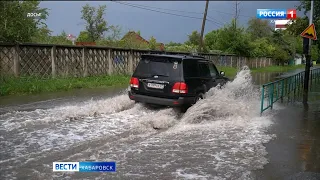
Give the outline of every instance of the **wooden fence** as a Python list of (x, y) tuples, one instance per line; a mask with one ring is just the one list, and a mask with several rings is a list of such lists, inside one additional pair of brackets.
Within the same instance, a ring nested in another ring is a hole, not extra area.
[[(91, 76), (109, 74), (107, 75), (118, 74), (131, 74), (139, 61), (141, 54), (151, 53), (156, 54), (175, 54), (190, 55), (190, 53), (172, 52), (153, 51), (133, 49), (126, 49), (92, 46), (76, 46), (58, 45), (36, 44), (8, 44), (0, 43), (0, 75), (29, 76), (36, 76), (45, 78), (50, 77), (64, 77), (68, 76), (77, 77)], [(234, 55), (222, 54), (198, 54), (204, 57), (211, 60), (218, 66), (226, 66), (239, 68), (245, 65), (252, 67), (265, 67), (275, 64), (270, 58), (256, 58), (238, 57)]]

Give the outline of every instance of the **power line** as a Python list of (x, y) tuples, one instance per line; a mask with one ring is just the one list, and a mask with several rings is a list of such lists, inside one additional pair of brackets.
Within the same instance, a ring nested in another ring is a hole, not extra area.
[[(199, 17), (184, 15), (173, 13), (167, 12), (156, 10), (155, 9), (155, 7), (151, 7), (149, 6), (150, 8), (154, 8), (154, 9), (145, 8), (148, 7), (143, 5), (139, 5), (127, 3), (120, 2), (114, 1), (113, 2), (124, 5), (133, 7), (146, 10), (156, 12), (165, 14), (170, 15), (183, 17), (187, 18), (196, 19), (204, 19), (200, 17)], [(207, 19), (207, 21), (220, 25), (222, 25), (223, 27), (224, 24), (211, 19)], [(190, 11), (179, 11), (182, 12), (187, 12), (191, 13)], [(166, 8), (156, 8), (159, 9), (164, 9)], [(196, 13), (197, 12), (192, 12), (192, 13)], [(170, 9), (172, 11), (174, 9)], [(170, 10), (168, 9), (166, 9), (166, 10)], [(202, 12), (201, 14), (203, 14)]]
[[(127, 3), (125, 4), (128, 4), (138, 6), (149, 8), (151, 8), (163, 10), (172, 11), (181, 12), (195, 14), (202, 14), (200, 15), (204, 14), (201, 12), (187, 11), (180, 10), (174, 9), (161, 8), (157, 7), (150, 6), (137, 4)], [(114, 2), (116, 2), (115, 0)]]
[[(213, 11), (224, 14), (230, 15), (234, 15), (234, 13), (224, 12), (212, 9), (211, 10)], [(254, 16), (250, 16), (242, 15), (238, 14), (238, 16), (246, 17), (251, 18)]]
[[(195, 14), (201, 14), (202, 16), (203, 12), (187, 11), (174, 9), (162, 8), (150, 6), (137, 4), (127, 3), (125, 4), (129, 4), (143, 7), (150, 8), (158, 9), (163, 10), (172, 11), (181, 12)], [(211, 11), (215, 11), (216, 12), (225, 14), (234, 15), (233, 13), (224, 12), (217, 10), (211, 8)], [(248, 17), (253, 17), (251, 16), (241, 15), (239, 16)], [(117, 1), (112, 1), (115, 2)], [(209, 8), (208, 10), (210, 10)]]
[(239, 4), (237, 0), (235, 3), (235, 18), (234, 16), (235, 22), (235, 28), (237, 28), (237, 22), (239, 17), (240, 11), (239, 13), (240, 9), (238, 9), (238, 7), (240, 3), (239, 1)]

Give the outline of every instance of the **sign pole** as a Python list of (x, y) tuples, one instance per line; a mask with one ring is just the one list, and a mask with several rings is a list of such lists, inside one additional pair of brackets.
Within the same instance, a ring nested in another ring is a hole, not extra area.
[[(306, 105), (308, 102), (308, 91), (310, 70), (311, 62), (311, 46), (312, 41), (309, 37), (309, 41), (308, 46), (309, 46), (308, 51), (306, 55), (305, 73), (304, 84), (303, 103)], [(313, 7), (314, 3), (313, 0), (311, 0), (311, 7), (309, 20), (309, 24), (310, 26), (313, 22)]]

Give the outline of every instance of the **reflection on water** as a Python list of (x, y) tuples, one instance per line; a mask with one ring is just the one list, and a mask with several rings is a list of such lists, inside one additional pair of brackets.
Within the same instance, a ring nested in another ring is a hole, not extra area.
[(276, 80), (276, 78), (277, 78), (283, 74), (283, 73), (266, 72), (260, 72), (256, 73), (252, 73), (252, 77), (253, 81), (254, 84), (259, 85), (265, 84), (270, 82)]
[[(262, 180), (277, 179), (320, 179), (320, 175), (318, 174), (320, 171), (320, 98), (320, 81), (313, 81), (312, 86), (309, 93), (307, 109), (302, 102), (302, 93), (292, 93), (289, 97), (285, 96), (282, 108), (276, 112), (277, 114), (274, 119), (275, 124), (269, 133), (276, 133), (277, 138), (270, 142), (266, 145), (268, 153), (269, 165), (268, 163), (262, 171), (255, 171), (257, 178)], [(278, 77), (281, 78), (286, 77), (286, 73)]]
[(300, 122), (299, 128), (299, 132), (298, 136), (302, 138), (297, 142), (297, 147), (299, 155), (299, 160), (302, 162), (301, 165), (302, 170), (308, 172), (320, 172), (320, 112), (320, 83), (313, 83), (312, 88), (310, 89), (307, 106), (302, 104), (302, 95), (295, 97), (291, 97), (292, 102), (293, 102), (292, 106), (288, 107), (293, 109), (291, 110), (301, 111), (300, 115), (291, 121), (296, 121)]
[(314, 85), (309, 94), (308, 103), (308, 109), (304, 109), (303, 116), (301, 123), (301, 133), (303, 140), (299, 144), (299, 150), (301, 159), (303, 162), (303, 167), (304, 171), (320, 172), (320, 117), (320, 84), (314, 84)]

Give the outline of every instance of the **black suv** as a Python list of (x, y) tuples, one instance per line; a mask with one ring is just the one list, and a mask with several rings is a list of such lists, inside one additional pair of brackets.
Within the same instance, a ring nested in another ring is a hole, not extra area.
[(219, 84), (224, 85), (229, 79), (225, 77), (223, 71), (219, 73), (214, 64), (210, 61), (202, 57), (195, 56), (173, 55), (166, 55), (146, 54), (141, 56), (141, 58), (130, 80), (130, 89), (128, 93), (130, 99), (139, 102), (149, 104), (169, 106), (174, 107), (178, 106), (187, 108), (196, 103), (200, 99), (202, 99), (205, 93), (211, 88)]

